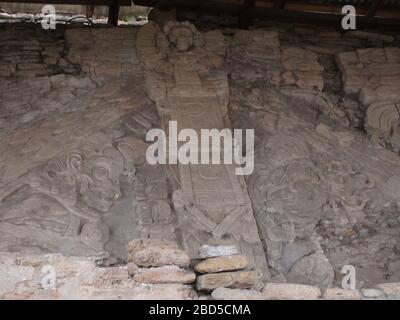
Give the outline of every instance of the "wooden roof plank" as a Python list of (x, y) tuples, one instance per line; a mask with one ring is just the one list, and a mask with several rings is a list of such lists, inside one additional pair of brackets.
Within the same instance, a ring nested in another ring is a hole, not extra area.
[[(27, 3), (48, 4), (58, 4), (63, 5), (61, 4), (70, 5), (87, 5), (104, 6), (108, 6), (111, 4), (112, 0), (0, 0), (0, 4), (1, 2), (20, 3)], [(131, 6), (132, 4), (131, 0), (119, 0), (121, 6)]]
[(371, 4), (368, 10), (367, 15), (367, 16), (371, 17), (375, 16), (376, 13), (379, 8), (383, 5), (384, 1), (382, 0), (374, 0)]

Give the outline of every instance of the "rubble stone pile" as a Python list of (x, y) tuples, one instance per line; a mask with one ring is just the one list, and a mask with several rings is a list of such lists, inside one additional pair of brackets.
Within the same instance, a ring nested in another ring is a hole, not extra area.
[[(209, 291), (220, 287), (237, 288), (241, 289), (252, 288), (256, 286), (257, 280), (256, 273), (253, 271), (243, 271), (248, 265), (247, 257), (239, 255), (237, 250), (230, 247), (213, 247), (203, 246), (199, 256), (204, 259), (194, 267), (195, 271), (201, 274), (198, 278), (196, 284), (198, 290), (202, 290)], [(236, 252), (235, 256), (230, 254)]]
[(264, 283), (258, 279), (255, 271), (248, 270), (248, 259), (240, 254), (234, 246), (201, 247), (202, 261), (190, 260), (185, 251), (179, 249), (176, 243), (164, 240), (138, 239), (130, 242), (128, 246), (128, 262), (120, 265), (110, 265), (108, 256), (86, 257), (67, 257), (59, 254), (37, 255), (30, 255), (14, 253), (0, 253), (0, 299), (80, 299), (141, 300), (196, 299), (231, 300), (314, 300), (318, 299), (335, 300), (369, 300), (400, 299), (400, 283), (386, 283), (358, 290), (350, 290), (334, 287), (323, 290), (316, 286), (292, 283), (277, 283), (268, 281)]
[(166, 283), (172, 283), (189, 284), (195, 282), (196, 276), (194, 272), (188, 269), (190, 265), (190, 259), (184, 250), (179, 249), (177, 244), (171, 241), (161, 240), (145, 239), (143, 240), (133, 240), (128, 245), (128, 269), (130, 274), (136, 282), (143, 283), (151, 283), (155, 284)]
[(256, 271), (248, 270), (249, 264), (248, 258), (244, 255), (240, 255), (235, 246), (209, 246), (205, 245), (200, 248), (200, 257), (202, 260), (194, 265), (194, 270), (199, 274), (196, 283), (196, 287), (198, 291), (212, 292), (211, 294), (214, 299), (227, 299), (235, 297), (246, 296), (253, 299), (261, 297), (260, 293), (255, 290), (247, 290), (259, 287), (260, 285)]

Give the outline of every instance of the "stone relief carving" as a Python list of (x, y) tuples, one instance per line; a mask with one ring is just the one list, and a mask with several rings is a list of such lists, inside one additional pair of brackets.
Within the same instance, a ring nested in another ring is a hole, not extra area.
[[(184, 22), (167, 22), (162, 30), (156, 25), (151, 23), (141, 28), (138, 34), (138, 55), (146, 66), (146, 81), (149, 97), (155, 101), (162, 122), (161, 126), (165, 127), (168, 120), (176, 120), (179, 128), (191, 128), (197, 131), (203, 128), (223, 128), (230, 125), (227, 117), (229, 93), (226, 68), (224, 64), (225, 47), (223, 34), (218, 31), (213, 31), (202, 34), (191, 24)], [(178, 188), (173, 195), (174, 208), (178, 218), (179, 233), (185, 247), (193, 258), (197, 258), (200, 246), (206, 244), (222, 244), (235, 242), (242, 252), (250, 258), (251, 264), (267, 277), (268, 273), (264, 254), (261, 244), (244, 180), (234, 175), (234, 166), (222, 165), (178, 165), (176, 170), (171, 170), (176, 173)]]
[(257, 165), (258, 169), (249, 177), (249, 190), (258, 223), (266, 245), (268, 262), (275, 273), (275, 278), (290, 281), (294, 279), (301, 282), (313, 282), (320, 285), (328, 285), (333, 279), (333, 271), (330, 265), (326, 263), (324, 255), (315, 238), (314, 229), (319, 220), (322, 206), (326, 203), (328, 196), (320, 177), (318, 170), (310, 159), (310, 155), (307, 146), (302, 140), (292, 136), (283, 134), (278, 134), (265, 141), (258, 155), (258, 159), (263, 161)]
[(381, 139), (385, 142), (389, 144), (396, 153), (400, 151), (400, 103), (382, 102), (376, 102), (371, 104), (368, 108), (366, 118), (366, 127), (368, 131), (377, 142)]
[[(77, 65), (65, 74), (50, 75), (55, 66), (70, 69), (73, 65), (62, 60), (56, 44), (41, 54), (37, 48), (30, 58), (46, 65), (31, 72), (42, 76), (31, 79), (6, 77), (25, 74), (14, 66), (24, 62), (0, 63), (0, 77), (0, 250), (36, 253), (59, 252), (76, 255), (91, 255), (106, 251), (120, 259), (126, 259), (125, 244), (133, 238), (157, 238), (179, 240), (195, 258), (200, 244), (237, 244), (241, 252), (248, 255), (251, 265), (261, 269), (274, 280), (323, 285), (340, 284), (340, 268), (346, 264), (355, 264), (360, 285), (399, 280), (399, 243), (400, 171), (398, 155), (366, 140), (365, 135), (349, 128), (348, 104), (354, 104), (361, 120), (357, 127), (366, 130), (372, 141), (399, 153), (399, 48), (389, 47), (354, 50), (362, 45), (360, 41), (313, 34), (316, 46), (308, 46), (280, 32), (260, 30), (244, 31), (224, 30), (233, 38), (224, 37), (220, 31), (200, 32), (190, 23), (168, 22), (161, 28), (151, 22), (140, 30), (69, 30), (66, 35), (70, 51), (67, 58), (77, 63), (86, 74), (78, 75)], [(231, 127), (228, 115), (235, 128), (256, 128), (256, 171), (246, 181), (233, 175), (230, 166), (200, 166), (152, 167), (145, 163), (145, 134), (153, 127), (164, 127), (168, 120), (178, 120), (180, 127), (203, 128)], [(330, 91), (324, 59), (336, 52), (345, 92)], [(318, 48), (320, 37), (330, 44), (328, 48)], [(155, 103), (149, 100), (143, 87), (144, 81), (148, 95)]]
[[(125, 256), (116, 250), (109, 250), (109, 242), (120, 234), (114, 232), (113, 225), (114, 206), (122, 204), (122, 182), (125, 193), (132, 193), (132, 182), (137, 166), (143, 165), (147, 144), (131, 136), (120, 139), (130, 131), (127, 122), (133, 110), (150, 109), (151, 103), (140, 85), (136, 85), (130, 90), (126, 90), (130, 85), (128, 81), (138, 81), (138, 76), (127, 79), (120, 79), (93, 89), (91, 81), (88, 88), (82, 83), (83, 93), (66, 104), (64, 109), (53, 114), (41, 115), (34, 121), (26, 122), (23, 127), (19, 124), (11, 128), (2, 138), (0, 164), (0, 234), (2, 251), (52, 252), (79, 255), (93, 255), (106, 250), (120, 257)], [(55, 84), (56, 79), (51, 77), (37, 83)], [(57, 84), (69, 89), (73, 87), (71, 83)], [(122, 209), (131, 215), (130, 206), (126, 206)], [(133, 233), (127, 241), (140, 235)], [(54, 97), (47, 96), (51, 105)], [(68, 82), (73, 79), (57, 79)], [(136, 223), (132, 217), (131, 226)]]
[[(67, 151), (63, 155), (50, 160), (46, 163), (33, 169), (10, 184), (2, 187), (0, 204), (2, 232), (2, 246), (12, 250), (16, 247), (27, 245), (32, 241), (39, 248), (50, 251), (84, 252), (82, 247), (86, 246), (93, 252), (102, 250), (109, 237), (108, 229), (102, 222), (102, 214), (107, 213), (114, 202), (121, 197), (119, 182), (119, 176), (123, 173), (124, 163), (122, 155), (107, 141), (106, 137), (96, 134), (79, 149)], [(76, 247), (70, 244), (75, 243)]]
[[(345, 128), (349, 126), (348, 116), (333, 97), (317, 90), (327, 84), (322, 84), (314, 88), (302, 86), (302, 82), (290, 82), (286, 71), (280, 73), (279, 58), (286, 70), (301, 68), (293, 59), (306, 56), (300, 52), (292, 56), (292, 48), (279, 49), (280, 44), (273, 40), (261, 42), (266, 37), (273, 39), (273, 32), (264, 31), (257, 37), (252, 32), (238, 31), (233, 38), (228, 58), (232, 72), (231, 83), (231, 118), (236, 127), (256, 128), (256, 170), (248, 179), (248, 189), (265, 249), (272, 279), (280, 281), (291, 281), (329, 286), (333, 282), (340, 284), (340, 267), (349, 263), (356, 266), (360, 285), (383, 281), (387, 275), (384, 270), (392, 270), (398, 258), (393, 232), (399, 228), (396, 217), (399, 162), (397, 156), (381, 148), (372, 146), (363, 136)], [(398, 118), (394, 108), (395, 103), (378, 102), (371, 105), (367, 112), (366, 129), (387, 141), (395, 135)], [(392, 58), (383, 57), (381, 62), (394, 63), (393, 58), (397, 51), (391, 49)], [(321, 72), (314, 55), (309, 55), (317, 72)], [(345, 76), (345, 90), (351, 84), (347, 68)], [(384, 219), (392, 220), (391, 227), (381, 227)], [(264, 65), (266, 69), (261, 75), (260, 71)], [(270, 55), (262, 54), (269, 49)], [(378, 73), (388, 72), (376, 69)]]
[(385, 47), (381, 48), (365, 48), (352, 51), (344, 52), (337, 54), (336, 58), (342, 75), (344, 90), (349, 93), (353, 93), (357, 94), (359, 100), (367, 110), (365, 117), (365, 128), (373, 142), (385, 146), (398, 153), (399, 151), (399, 121), (398, 94), (400, 87), (400, 49), (396, 47)]
[(272, 279), (283, 281), (293, 281), (328, 286), (333, 282), (340, 283), (340, 267), (348, 263), (353, 264), (357, 267), (360, 283), (368, 284), (384, 280), (386, 266), (394, 264), (398, 256), (392, 252), (397, 250), (392, 233), (400, 227), (395, 217), (390, 227), (378, 230), (377, 225), (381, 225), (386, 217), (395, 216), (398, 200), (395, 195), (399, 187), (398, 183), (399, 161), (395, 154), (372, 145), (361, 135), (342, 127), (333, 129), (331, 120), (322, 118), (318, 120), (312, 116), (314, 111), (300, 99), (296, 99), (276, 90), (258, 87), (254, 84), (254, 88), (250, 91), (233, 86), (232, 99), (237, 107), (233, 114), (233, 122), (237, 125), (256, 128), (256, 171), (248, 178), (248, 189), (265, 248)]

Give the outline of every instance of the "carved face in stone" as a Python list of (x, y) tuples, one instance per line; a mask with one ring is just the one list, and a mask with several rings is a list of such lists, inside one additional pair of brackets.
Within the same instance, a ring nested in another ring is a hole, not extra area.
[(181, 23), (177, 22), (168, 22), (164, 28), (164, 32), (167, 36), (171, 46), (177, 49), (178, 51), (183, 52), (189, 51), (193, 46), (196, 46), (196, 39), (198, 36), (198, 32), (192, 24), (185, 22)]
[(173, 28), (172, 28), (168, 36), (168, 38), (170, 42), (177, 50), (182, 52), (187, 51), (192, 47), (194, 41), (192, 32), (189, 28), (182, 26), (178, 26)]
[(123, 172), (124, 168), (123, 159), (120, 153), (116, 149), (109, 147), (104, 150), (103, 154), (99, 156), (95, 156), (83, 161), (79, 179), (79, 201), (88, 207), (103, 213), (108, 212), (112, 204), (121, 197), (121, 193), (119, 181), (120, 176)]

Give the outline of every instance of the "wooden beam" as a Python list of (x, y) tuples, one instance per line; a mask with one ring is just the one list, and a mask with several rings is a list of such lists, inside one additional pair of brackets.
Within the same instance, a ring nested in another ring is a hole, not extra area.
[[(340, 26), (340, 22), (342, 18), (341, 11), (341, 6), (333, 5), (315, 4), (311, 5), (305, 1), (297, 0), (298, 1), (286, 0), (285, 9), (261, 6), (262, 2), (259, 0), (251, 11), (252, 18), (269, 19), (292, 22), (300, 21), (306, 23), (315, 23), (323, 25)], [(222, 13), (236, 17), (241, 9), (243, 4), (236, 2), (228, 2), (212, 0), (173, 0), (173, 7), (179, 10), (200, 13), (213, 14), (218, 15)], [(400, 25), (400, 5), (390, 10), (379, 10), (379, 17), (368, 17), (366, 14), (368, 6), (357, 10), (357, 14), (360, 14), (357, 19), (357, 27), (380, 27), (398, 30)], [(157, 6), (160, 0), (134, 0), (135, 5), (153, 6)]]
[(119, 0), (112, 0), (110, 6), (109, 5), (108, 20), (108, 24), (110, 24), (114, 26), (118, 26), (119, 16), (120, 5)]
[(275, 8), (284, 9), (284, 8), (286, 4), (286, 0), (275, 0), (274, 2), (274, 6)]
[(243, 8), (247, 10), (247, 9), (255, 7), (256, 0), (245, 0), (243, 6)]
[(371, 4), (367, 12), (367, 16), (372, 17), (374, 17), (377, 11), (381, 6), (383, 4), (383, 0), (374, 0)]
[[(108, 6), (111, 4), (112, 0), (0, 0), (0, 3), (4, 2), (15, 3), (24, 3), (45, 4), (50, 4), (71, 5), (89, 5), (104, 6)], [(132, 4), (131, 0), (119, 0), (120, 4), (120, 6), (131, 6)]]
[[(273, 8), (255, 8), (253, 12), (254, 16), (259, 18), (270, 19), (278, 21), (294, 22), (299, 21), (306, 23), (338, 27), (341, 30), (341, 25), (342, 15), (330, 13), (307, 12), (285, 9), (285, 10)], [(361, 16), (357, 16), (357, 27), (360, 28), (366, 27), (380, 29), (400, 30), (400, 15), (397, 10), (397, 17), (393, 18), (384, 18)]]
[(255, 7), (256, 0), (245, 0), (239, 14), (239, 26), (242, 28), (248, 28), (253, 22), (253, 20), (251, 14), (249, 14), (251, 10)]
[(167, 11), (171, 9), (172, 6), (173, 8), (174, 1), (170, 0), (169, 1), (167, 0), (159, 0), (159, 4), (157, 5), (157, 9), (158, 8), (163, 11)]

